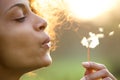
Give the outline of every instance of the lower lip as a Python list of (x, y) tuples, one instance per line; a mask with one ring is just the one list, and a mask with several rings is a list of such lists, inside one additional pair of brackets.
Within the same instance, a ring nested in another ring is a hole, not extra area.
[(42, 47), (45, 49), (49, 49), (51, 47), (47, 44), (43, 44)]

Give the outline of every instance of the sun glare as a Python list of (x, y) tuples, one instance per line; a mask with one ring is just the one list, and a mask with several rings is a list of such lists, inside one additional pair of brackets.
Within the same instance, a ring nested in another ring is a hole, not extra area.
[(91, 19), (96, 17), (112, 9), (117, 2), (116, 0), (64, 0), (67, 5), (70, 12), (70, 14), (71, 12), (73, 16), (81, 19)]

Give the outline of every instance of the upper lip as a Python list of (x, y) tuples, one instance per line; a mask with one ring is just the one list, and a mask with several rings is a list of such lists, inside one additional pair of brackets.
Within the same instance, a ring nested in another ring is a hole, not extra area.
[(42, 44), (42, 45), (50, 43), (50, 38), (48, 38), (44, 40)]

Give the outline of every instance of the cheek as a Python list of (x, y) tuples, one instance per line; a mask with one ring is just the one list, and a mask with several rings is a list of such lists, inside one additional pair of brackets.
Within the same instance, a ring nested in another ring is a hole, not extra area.
[(10, 34), (4, 35), (5, 36), (1, 37), (0, 48), (0, 54), (1, 52), (0, 58), (1, 64), (3, 64), (5, 66), (13, 68), (26, 68), (31, 67), (36, 68), (46, 66), (50, 64), (51, 64), (51, 58), (49, 54), (46, 54), (46, 51), (45, 51), (39, 47), (42, 46), (38, 43), (40, 42), (36, 36), (30, 31), (27, 31), (30, 29), (24, 30), (26, 29), (19, 31), (12, 31), (8, 33)]

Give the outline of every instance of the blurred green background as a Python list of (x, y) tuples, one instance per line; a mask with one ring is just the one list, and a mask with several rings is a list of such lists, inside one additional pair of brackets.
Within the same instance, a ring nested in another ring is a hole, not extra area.
[[(90, 50), (91, 52), (91, 61), (93, 61), (104, 64), (108, 67), (109, 71), (115, 76), (116, 76), (118, 80), (120, 80), (120, 58), (120, 18), (119, 13), (120, 15), (120, 8), (118, 5), (113, 11), (107, 14), (105, 14), (92, 21), (73, 20), (69, 22), (70, 21), (64, 20), (64, 22), (60, 25), (55, 27), (57, 27), (61, 26), (61, 28), (60, 29), (56, 29), (56, 32), (58, 39), (57, 47), (55, 51), (51, 52), (52, 60), (53, 58), (53, 63), (51, 66), (34, 71), (32, 72), (34, 73), (26, 74), (20, 79), (23, 80), (80, 80), (84, 74), (85, 70), (84, 69), (81, 65), (82, 62), (87, 61), (87, 49), (81, 45), (80, 41), (84, 36), (88, 36), (88, 34), (90, 31), (96, 33), (100, 33), (98, 29), (101, 28), (105, 29), (104, 30), (104, 32), (103, 32), (105, 36), (104, 38), (100, 39), (100, 44), (95, 48)], [(108, 36), (108, 34), (112, 31), (114, 31), (114, 35), (112, 36)], [(60, 18), (61, 22), (64, 17), (65, 19), (65, 16), (61, 19)], [(119, 6), (119, 3), (118, 4)]]

